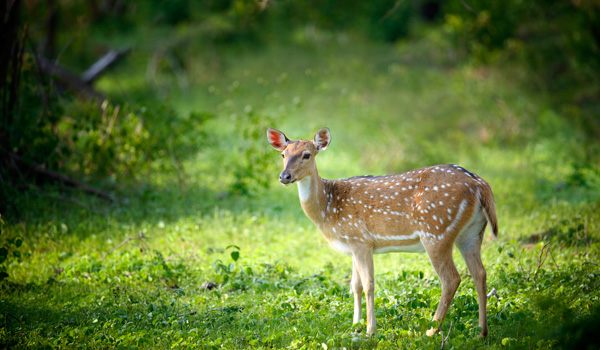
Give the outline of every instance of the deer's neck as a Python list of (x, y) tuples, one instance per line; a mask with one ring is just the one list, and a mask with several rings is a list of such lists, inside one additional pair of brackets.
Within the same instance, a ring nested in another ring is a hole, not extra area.
[(312, 174), (297, 182), (301, 205), (307, 217), (313, 221), (318, 226), (320, 226), (323, 219), (322, 213), (324, 213), (323, 208), (326, 204), (327, 200), (324, 189), (325, 187), (324, 180), (319, 177), (317, 170)]

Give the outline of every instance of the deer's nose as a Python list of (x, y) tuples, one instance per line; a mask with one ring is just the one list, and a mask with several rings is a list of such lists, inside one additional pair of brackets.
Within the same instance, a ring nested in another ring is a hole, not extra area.
[(285, 171), (284, 171), (280, 174), (279, 179), (279, 181), (283, 184), (288, 184), (291, 182), (292, 178), (291, 174), (289, 172)]

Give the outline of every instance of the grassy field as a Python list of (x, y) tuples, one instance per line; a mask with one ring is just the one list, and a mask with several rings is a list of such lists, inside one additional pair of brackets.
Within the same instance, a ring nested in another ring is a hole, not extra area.
[(282, 160), (266, 141), (266, 127), (276, 127), (292, 138), (311, 138), (322, 125), (331, 128), (333, 144), (317, 158), (321, 176), (328, 179), (367, 174), (389, 174), (440, 163), (457, 163), (485, 178), (494, 190), (500, 229), (496, 242), (486, 233), (482, 257), (488, 273), (488, 288), (498, 292), (488, 303), (489, 338), (478, 339), (476, 291), (462, 258), (454, 252), (462, 281), (443, 327), (446, 348), (579, 348), (592, 340), (600, 322), (600, 192), (599, 143), (588, 139), (573, 114), (552, 106), (550, 98), (529, 89), (527, 73), (515, 66), (487, 67), (457, 61), (435, 31), (423, 39), (395, 45), (374, 44), (352, 35), (303, 31), (296, 33), (290, 42), (251, 47), (218, 48), (185, 60), (186, 75), (164, 68), (149, 79), (147, 69), (152, 48), (137, 47), (124, 63), (98, 82), (98, 88), (117, 100), (144, 104), (150, 90), (156, 100), (177, 110), (174, 122), (197, 121), (197, 126), (172, 136), (193, 145), (177, 160), (165, 139), (165, 151), (137, 187), (120, 192), (130, 203), (114, 204), (78, 193), (70, 193), (78, 202), (62, 201), (59, 188), (25, 192), (18, 200), (20, 217), (3, 217), (2, 240), (9, 239), (8, 278), (0, 284), (0, 348), (173, 348), (436, 349), (442, 346), (442, 335), (426, 337), (442, 288), (425, 254), (379, 254), (375, 260), (378, 333), (374, 338), (364, 337), (365, 323), (352, 325), (351, 259), (332, 250), (300, 209), (296, 188), (277, 184)]

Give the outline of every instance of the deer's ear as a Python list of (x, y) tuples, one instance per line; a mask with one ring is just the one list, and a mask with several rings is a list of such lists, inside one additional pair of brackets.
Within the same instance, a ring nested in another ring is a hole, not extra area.
[(323, 127), (325, 128), (320, 129), (315, 135), (313, 143), (317, 148), (318, 151), (322, 151), (326, 149), (329, 145), (331, 141), (331, 137), (329, 129), (327, 127)]
[(285, 134), (278, 130), (272, 128), (268, 128), (267, 133), (268, 140), (271, 145), (277, 150), (280, 151), (284, 151), (287, 147), (290, 141), (285, 135)]

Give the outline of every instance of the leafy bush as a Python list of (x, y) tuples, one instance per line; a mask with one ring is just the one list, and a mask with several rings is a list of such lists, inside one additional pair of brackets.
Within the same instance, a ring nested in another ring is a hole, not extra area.
[(303, 25), (310, 23), (326, 30), (359, 30), (378, 40), (383, 40), (391, 42), (407, 37), (410, 33), (410, 28), (420, 3), (412, 1), (399, 1), (395, 3), (386, 0), (368, 1), (347, 1), (327, 0), (323, 1), (312, 0), (310, 1), (288, 1), (273, 5), (272, 14), (276, 21), (281, 21), (280, 26), (285, 26), (288, 30), (291, 25)]
[(100, 108), (93, 102), (73, 102), (65, 107), (65, 114), (57, 125), (60, 151), (63, 156), (63, 166), (71, 172), (95, 180), (109, 178), (119, 181), (137, 180), (150, 170), (151, 162), (157, 158), (166, 157), (178, 158), (201, 145), (204, 139), (203, 123), (212, 117), (207, 113), (190, 113), (186, 118), (177, 116), (173, 110), (166, 106), (132, 108), (125, 105), (114, 105), (105, 100)]
[(232, 185), (231, 192), (239, 194), (251, 194), (253, 189), (261, 189), (268, 188), (274, 173), (273, 168), (273, 164), (269, 157), (272, 153), (270, 148), (265, 146), (265, 133), (267, 128), (273, 124), (273, 120), (269, 116), (258, 114), (248, 107), (245, 115), (236, 117), (236, 124), (238, 148), (235, 152), (234, 158), (231, 163), (232, 171), (234, 175), (234, 181)]
[(72, 173), (91, 178), (100, 179), (110, 177), (122, 179), (133, 178), (147, 170), (148, 160), (152, 158), (152, 142), (150, 138), (150, 134), (140, 115), (121, 107), (117, 105), (112, 105), (105, 100), (99, 109), (95, 101), (70, 103), (65, 110), (57, 125), (58, 147), (58, 153), (63, 155), (62, 165)]
[[(21, 74), (19, 103), (11, 118), (3, 118), (0, 124), (4, 134), (10, 135), (2, 141), (0, 152), (5, 160), (9, 154), (15, 154), (28, 164), (40, 166), (86, 182), (100, 183), (113, 189), (117, 189), (139, 183), (155, 164), (168, 171), (180, 171), (180, 160), (201, 146), (205, 140), (204, 123), (212, 117), (211, 113), (193, 112), (185, 116), (180, 116), (168, 105), (150, 102), (145, 106), (113, 103), (106, 99), (98, 106), (98, 101), (77, 99), (68, 92), (58, 90), (55, 83), (38, 76), (33, 55), (26, 55)], [(0, 184), (1, 197), (0, 210), (4, 211), (11, 207), (7, 202), (16, 197), (20, 188), (29, 186), (33, 183), (40, 184), (49, 179), (29, 169), (16, 167), (14, 162), (4, 160), (7, 166), (2, 166), (0, 173), (3, 180)], [(155, 163), (159, 158), (165, 161)]]
[(497, 56), (498, 51), (505, 50), (508, 55), (524, 59), (526, 63), (546, 80), (554, 83), (545, 86), (551, 90), (564, 89), (565, 84), (584, 83), (590, 84), (590, 79), (597, 85), (600, 68), (600, 61), (591, 58), (600, 55), (600, 34), (597, 29), (600, 25), (600, 8), (590, 2), (583, 1), (567, 2), (525, 1), (515, 0), (496, 2), (475, 0), (468, 2), (468, 8), (461, 2), (445, 2), (444, 9), (446, 24), (456, 36), (457, 44), (480, 60), (486, 62)]

